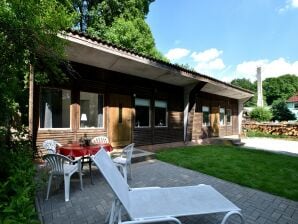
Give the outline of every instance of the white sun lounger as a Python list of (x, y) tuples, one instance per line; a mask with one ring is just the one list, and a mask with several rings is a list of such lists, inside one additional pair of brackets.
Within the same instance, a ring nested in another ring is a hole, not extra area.
[[(172, 221), (177, 223), (181, 223), (176, 217), (207, 214), (218, 213), (226, 213), (221, 223), (221, 224), (225, 224), (228, 218), (232, 215), (236, 215), (240, 217), (241, 223), (245, 223), (239, 208), (222, 195), (212, 187), (208, 185), (203, 185), (179, 187), (170, 187), (164, 188), (156, 187), (134, 188), (130, 188), (108, 155), (105, 150), (100, 150), (97, 154), (91, 157), (93, 161), (99, 169), (114, 192), (116, 196), (116, 198), (112, 206), (109, 218), (109, 223), (111, 224), (115, 222), (131, 224), (136, 223), (148, 223), (166, 221)], [(129, 221), (122, 222), (121, 217), (121, 209), (123, 206), (131, 220)]]

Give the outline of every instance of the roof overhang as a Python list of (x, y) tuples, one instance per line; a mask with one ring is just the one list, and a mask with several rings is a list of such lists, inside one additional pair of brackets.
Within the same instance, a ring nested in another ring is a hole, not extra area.
[(142, 56), (98, 41), (87, 37), (69, 32), (59, 34), (59, 37), (67, 41), (66, 52), (67, 60), (97, 67), (131, 75), (160, 82), (167, 83), (172, 85), (184, 87), (198, 83), (202, 81), (208, 83), (200, 90), (202, 91), (214, 94), (228, 97), (236, 99), (251, 97), (253, 94), (246, 91), (240, 90), (229, 85), (203, 75), (194, 74), (177, 68), (166, 63), (161, 63)]

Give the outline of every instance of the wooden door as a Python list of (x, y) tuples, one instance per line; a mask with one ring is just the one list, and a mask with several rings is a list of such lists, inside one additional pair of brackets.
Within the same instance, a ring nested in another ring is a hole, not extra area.
[(210, 121), (211, 129), (211, 136), (215, 137), (219, 136), (219, 128), (220, 120), (219, 107), (212, 107), (211, 110), (211, 117)]
[(111, 143), (113, 147), (118, 146), (123, 146), (131, 143), (132, 125), (132, 118), (131, 101), (131, 97), (126, 95), (115, 94), (111, 94), (110, 96), (109, 115), (109, 121), (108, 126), (109, 138)]

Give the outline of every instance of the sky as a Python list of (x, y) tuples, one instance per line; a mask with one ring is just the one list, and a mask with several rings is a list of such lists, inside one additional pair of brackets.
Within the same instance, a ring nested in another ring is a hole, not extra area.
[(286, 74), (294, 74), (298, 75), (298, 0), (156, 0), (150, 6), (150, 10), (146, 20), (150, 27), (158, 50), (169, 59), (171, 63), (187, 64), (200, 73), (211, 76), (223, 81), (228, 82), (236, 78), (247, 78), (252, 81), (256, 80), (256, 68), (260, 66), (262, 70), (262, 79), (270, 77), (276, 77)]

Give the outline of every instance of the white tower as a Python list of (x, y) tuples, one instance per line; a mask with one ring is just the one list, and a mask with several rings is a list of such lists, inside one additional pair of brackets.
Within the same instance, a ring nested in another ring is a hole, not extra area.
[(261, 67), (257, 67), (257, 93), (258, 93), (257, 100), (257, 106), (259, 107), (263, 107), (263, 100), (262, 85), (261, 71)]

